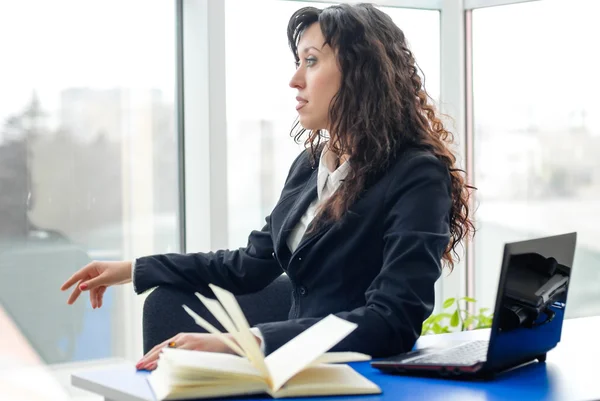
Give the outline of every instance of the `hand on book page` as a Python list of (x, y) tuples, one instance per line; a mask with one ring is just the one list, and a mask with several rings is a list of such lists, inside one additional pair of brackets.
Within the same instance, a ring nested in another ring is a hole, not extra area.
[(205, 299), (199, 294), (195, 294), (204, 302), (206, 307), (212, 313), (223, 326), (227, 328), (223, 321), (229, 325), (232, 321), (234, 326), (233, 331), (229, 331), (234, 337), (245, 353), (248, 358), (270, 381), (271, 375), (265, 363), (264, 356), (254, 336), (251, 331), (245, 316), (242, 311), (233, 294), (214, 285), (210, 284), (209, 286), (221, 304), (211, 299)]
[(228, 346), (237, 354), (241, 356), (246, 356), (243, 350), (234, 342), (228, 338), (225, 334), (221, 332), (211, 324), (185, 305), (182, 305), (185, 311), (194, 319), (195, 323), (202, 327), (209, 333), (217, 335), (221, 341), (222, 341)]
[[(210, 286), (218, 300), (209, 299), (197, 294), (199, 299), (231, 335), (239, 348), (239, 356), (178, 349), (165, 349), (160, 356), (157, 368), (150, 374), (148, 379), (158, 400), (219, 397), (263, 393), (276, 398), (294, 396), (308, 396), (346, 394), (376, 394), (381, 392), (380, 388), (359, 374), (347, 365), (332, 365), (333, 362), (345, 362), (371, 359), (368, 355), (356, 353), (325, 353), (356, 328), (356, 324), (348, 322), (333, 315), (326, 317), (284, 345), (268, 357), (264, 357), (235, 298), (231, 293), (215, 286)], [(223, 334), (188, 308), (184, 307), (200, 326), (214, 334)]]

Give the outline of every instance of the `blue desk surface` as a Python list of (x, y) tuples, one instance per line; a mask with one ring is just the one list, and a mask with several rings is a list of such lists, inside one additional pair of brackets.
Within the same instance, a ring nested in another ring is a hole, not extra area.
[[(459, 400), (463, 401), (480, 400), (596, 400), (600, 399), (600, 317), (565, 320), (562, 339), (558, 346), (548, 353), (547, 363), (534, 363), (500, 375), (494, 381), (466, 381), (391, 375), (384, 374), (373, 368), (366, 362), (350, 364), (360, 373), (380, 386), (383, 394), (372, 396), (326, 397), (330, 400), (363, 400), (367, 401), (398, 400)], [(72, 385), (97, 393), (112, 401), (147, 401), (154, 400), (152, 393), (146, 380), (147, 372), (137, 372), (132, 363), (121, 366), (72, 374)], [(489, 333), (483, 330), (436, 336), (426, 336), (420, 339), (417, 346), (421, 347), (430, 345), (485, 337)], [(256, 398), (243, 398), (247, 401), (271, 399), (267, 396)], [(306, 398), (314, 401), (319, 398)]]

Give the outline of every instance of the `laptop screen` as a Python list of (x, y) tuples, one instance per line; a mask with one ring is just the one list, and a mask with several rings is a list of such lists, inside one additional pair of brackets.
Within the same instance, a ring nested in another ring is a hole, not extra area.
[(544, 354), (556, 346), (560, 340), (574, 256), (576, 240), (576, 233), (567, 234), (506, 244), (504, 253), (487, 360), (492, 368), (500, 368), (512, 365), (521, 360), (526, 361)]

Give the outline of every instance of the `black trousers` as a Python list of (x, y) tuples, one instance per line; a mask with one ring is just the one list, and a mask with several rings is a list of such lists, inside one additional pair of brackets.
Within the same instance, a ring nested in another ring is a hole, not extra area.
[[(144, 355), (156, 345), (182, 332), (205, 332), (200, 326), (196, 325), (192, 318), (184, 311), (181, 305), (185, 304), (216, 327), (224, 332), (223, 328), (193, 293), (188, 293), (171, 286), (163, 286), (155, 289), (147, 298), (144, 304), (143, 315), (143, 327)], [(251, 327), (260, 323), (280, 321), (286, 320), (291, 306), (291, 283), (286, 275), (282, 275), (269, 285), (259, 292), (236, 297)]]

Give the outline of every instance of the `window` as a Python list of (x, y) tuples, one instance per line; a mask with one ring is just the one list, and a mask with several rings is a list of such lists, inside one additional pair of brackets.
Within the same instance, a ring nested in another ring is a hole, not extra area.
[[(302, 145), (296, 145), (289, 134), (297, 115), (295, 108), (295, 90), (287, 86), (295, 70), (294, 60), (287, 43), (286, 29), (290, 16), (301, 7), (310, 6), (321, 8), (328, 7), (327, 3), (316, 3), (285, 1), (240, 2), (228, 0), (226, 4), (226, 53), (228, 162), (229, 228), (229, 245), (233, 248), (245, 245), (250, 232), (263, 226), (265, 217), (269, 214), (277, 201), (293, 160), (303, 149)], [(403, 29), (419, 64), (425, 74), (427, 91), (435, 99), (439, 98), (439, 83), (440, 31), (438, 11), (404, 9), (388, 7), (380, 7)]]
[(92, 260), (122, 260), (144, 255), (180, 250), (178, 220), (178, 160), (174, 105), (175, 79), (175, 10), (172, 2), (121, 1), (31, 0), (0, 4), (0, 46), (4, 55), (0, 77), (0, 249), (0, 326), (13, 328), (11, 338), (1, 338), (13, 346), (10, 369), (25, 365), (54, 364), (125, 355), (124, 327), (130, 324), (132, 317), (123, 315), (123, 299), (118, 290), (108, 289), (102, 309), (92, 310), (85, 293), (74, 306), (65, 305), (68, 295), (59, 291), (60, 285), (76, 270)]
[(600, 268), (600, 246), (597, 239), (599, 235), (600, 195), (600, 100), (597, 95), (600, 90), (600, 62), (590, 50), (591, 39), (600, 36), (600, 29), (595, 18), (599, 10), (597, 1), (537, 2), (473, 10), (474, 138), (475, 182), (479, 206), (476, 216), (479, 230), (475, 238), (476, 296), (487, 306), (493, 306), (504, 243), (533, 237), (578, 231), (578, 239), (568, 313), (571, 317), (600, 313)]

